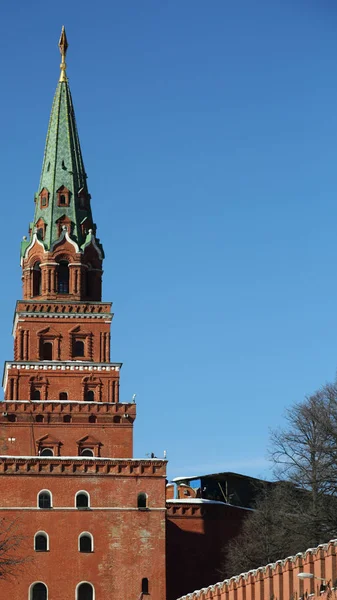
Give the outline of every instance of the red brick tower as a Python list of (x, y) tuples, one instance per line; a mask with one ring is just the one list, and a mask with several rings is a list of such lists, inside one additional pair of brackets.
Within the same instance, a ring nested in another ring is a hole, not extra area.
[(119, 376), (121, 364), (110, 361), (111, 303), (101, 302), (103, 248), (96, 236), (96, 226), (93, 221), (87, 184), (66, 70), (65, 58), (68, 43), (63, 29), (59, 44), (62, 58), (60, 79), (56, 90), (49, 124), (39, 189), (35, 197), (35, 215), (29, 231), (29, 238), (22, 242), (23, 299), (17, 302), (14, 323), (14, 360), (5, 364), (4, 375), (5, 399), (0, 417), (0, 517), (8, 522), (18, 519), (25, 538), (19, 554), (29, 555), (32, 560), (15, 582), (0, 582), (0, 598), (39, 600), (138, 600), (147, 594), (154, 600), (165, 600), (165, 482), (166, 462), (161, 460), (141, 460), (132, 458), (133, 423), (136, 415), (136, 405), (119, 401)]

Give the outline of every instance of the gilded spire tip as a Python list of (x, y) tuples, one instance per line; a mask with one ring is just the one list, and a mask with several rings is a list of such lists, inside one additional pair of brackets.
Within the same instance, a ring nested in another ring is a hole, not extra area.
[(66, 35), (65, 28), (66, 27), (62, 26), (61, 37), (60, 35), (59, 43), (58, 45), (60, 50), (61, 56), (61, 62), (60, 67), (61, 71), (59, 81), (62, 82), (67, 81), (66, 70), (66, 64), (65, 60), (68, 47), (67, 37)]

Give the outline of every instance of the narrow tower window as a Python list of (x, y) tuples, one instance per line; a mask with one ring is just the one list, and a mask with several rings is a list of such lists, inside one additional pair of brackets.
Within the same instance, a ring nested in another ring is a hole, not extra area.
[(95, 400), (94, 391), (92, 390), (87, 390), (86, 395), (86, 401), (90, 401), (90, 402)]
[(87, 492), (83, 491), (82, 492), (78, 492), (76, 495), (76, 508), (80, 509), (84, 509), (89, 508), (89, 496)]
[(41, 359), (44, 360), (52, 360), (53, 358), (53, 346), (52, 342), (48, 341), (44, 341), (42, 344), (42, 353)]
[(41, 294), (41, 273), (40, 262), (36, 262), (33, 267), (32, 277), (33, 281), (32, 280), (33, 285), (32, 286), (33, 288), (32, 293), (33, 291), (33, 296), (40, 296)]
[(69, 265), (67, 261), (62, 261), (59, 263), (58, 272), (58, 292), (61, 294), (68, 294), (69, 292)]
[(46, 533), (44, 532), (37, 532), (39, 533), (35, 534), (34, 541), (34, 547), (35, 551), (40, 552), (47, 552), (49, 548), (48, 547), (48, 537)]
[(141, 589), (142, 593), (148, 595), (149, 593), (149, 585), (148, 578), (143, 578), (142, 580), (142, 584)]
[(93, 542), (92, 535), (88, 533), (82, 533), (79, 538), (79, 551), (85, 553), (89, 553), (93, 552)]
[(140, 509), (146, 509), (147, 507), (148, 502), (147, 494), (143, 492), (142, 492), (138, 494), (137, 503), (137, 507)]
[(33, 584), (30, 590), (30, 600), (48, 600), (48, 595), (47, 588), (44, 583), (39, 582), (34, 584)]
[(82, 583), (78, 586), (77, 591), (76, 600), (93, 600), (94, 596), (93, 595), (93, 586), (89, 583)]
[(74, 345), (74, 356), (77, 357), (84, 357), (84, 342), (81, 340), (75, 340)]
[(48, 490), (44, 490), (38, 493), (38, 507), (42, 509), (48, 509), (52, 507), (51, 498), (51, 494)]
[(36, 389), (34, 389), (31, 394), (31, 399), (34, 400), (40, 400), (41, 398), (40, 390)]

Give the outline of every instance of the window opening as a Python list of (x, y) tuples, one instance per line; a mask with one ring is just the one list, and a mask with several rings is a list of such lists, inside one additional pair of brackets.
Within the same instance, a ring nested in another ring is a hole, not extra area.
[(137, 507), (140, 509), (146, 509), (147, 507), (147, 497), (146, 493), (142, 493), (144, 492), (138, 494), (137, 503)]
[[(40, 400), (41, 398), (40, 390), (36, 389), (35, 388), (32, 392), (31, 397), (32, 400)], [(39, 414), (38, 417), (36, 419), (37, 421), (39, 416), (40, 418), (40, 416)], [(40, 419), (43, 420), (43, 419), (44, 418)]]
[(82, 509), (85, 508), (89, 508), (89, 499), (87, 493), (81, 492), (76, 495), (76, 508)]
[(89, 418), (89, 423), (96, 423), (97, 421), (97, 417), (94, 415), (90, 415)]
[(50, 492), (46, 491), (43, 491), (39, 493), (38, 500), (38, 504), (39, 508), (46, 509), (51, 508), (51, 496)]
[(48, 341), (44, 341), (42, 344), (42, 355), (41, 359), (44, 360), (52, 360), (53, 352), (53, 346), (52, 342)]
[(87, 390), (86, 395), (86, 401), (93, 401), (95, 400), (94, 391), (92, 390)]
[[(44, 422), (44, 416), (39, 414), (38, 414), (35, 419), (36, 422)], [(39, 392), (37, 389), (36, 391), (39, 393)]]
[(92, 449), (86, 448), (81, 451), (81, 455), (84, 456), (92, 456), (90, 457), (94, 456), (94, 453)]
[(77, 600), (93, 600), (93, 588), (91, 584), (87, 583), (84, 583), (80, 584), (77, 590)]
[(71, 416), (72, 415), (64, 415), (63, 420), (63, 422), (68, 423), (70, 423), (72, 419)]
[(68, 400), (68, 393), (66, 392), (60, 392), (59, 395), (59, 400)]
[(54, 456), (54, 453), (52, 449), (50, 448), (43, 448), (40, 452), (40, 456)]
[(33, 296), (37, 296), (41, 295), (41, 272), (40, 263), (36, 262), (33, 267)]
[(17, 418), (15, 414), (8, 414), (7, 418), (9, 422), (16, 422), (17, 420)]
[(38, 583), (34, 584), (31, 590), (31, 594), (30, 596), (31, 600), (48, 600), (47, 590), (46, 586), (42, 583)]
[(59, 262), (58, 273), (58, 292), (62, 294), (68, 294), (69, 292), (69, 267), (68, 262), (64, 261)]
[(143, 594), (149, 594), (149, 585), (148, 578), (142, 578), (142, 585), (141, 590)]
[(66, 198), (64, 194), (62, 194), (61, 193), (60, 198), (59, 204), (62, 205), (66, 205)]
[(74, 356), (79, 357), (84, 357), (84, 342), (81, 340), (75, 340), (74, 347)]
[(48, 551), (48, 546), (47, 535), (44, 533), (40, 533), (35, 535), (35, 551), (40, 552), (44, 552)]
[(83, 534), (80, 536), (79, 551), (85, 553), (90, 553), (93, 551), (92, 546), (92, 539), (90, 535), (86, 534)]

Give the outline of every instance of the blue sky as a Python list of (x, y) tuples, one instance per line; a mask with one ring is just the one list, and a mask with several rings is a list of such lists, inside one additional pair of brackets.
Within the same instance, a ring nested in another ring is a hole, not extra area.
[(2, 93), (0, 97), (2, 246), (5, 268), (0, 316), (2, 361), (12, 358), (11, 324), (16, 299), (21, 296), (19, 244), (33, 215), (33, 198), (38, 185), (50, 108), (58, 77), (60, 59), (57, 46), (61, 25), (65, 24), (69, 40), (68, 69), (95, 220), (105, 249), (104, 300), (113, 300), (112, 361), (123, 361), (121, 399), (126, 402), (137, 392), (138, 415), (135, 427), (135, 456), (168, 453), (170, 477), (233, 469), (251, 475), (269, 475), (266, 457), (269, 428), (281, 425), (285, 408), (335, 377), (337, 358), (337, 6), (334, 0), (187, 0), (69, 1), (63, 4), (33, 0), (13, 0), (0, 6), (2, 29), (0, 40)]

